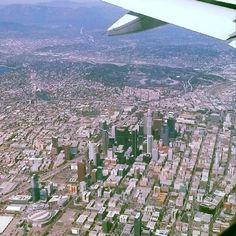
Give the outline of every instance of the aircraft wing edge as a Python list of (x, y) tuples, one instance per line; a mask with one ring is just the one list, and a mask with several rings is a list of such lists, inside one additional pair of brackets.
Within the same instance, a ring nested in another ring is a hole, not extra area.
[[(141, 0), (103, 0), (103, 1), (123, 8), (129, 11), (155, 19), (182, 27), (200, 33), (223, 40), (228, 40), (235, 31), (236, 27), (236, 21), (235, 23), (236, 16), (235, 10), (228, 8), (199, 1), (191, 0), (147, 0), (145, 2)], [(234, 45), (230, 39), (230, 46)]]

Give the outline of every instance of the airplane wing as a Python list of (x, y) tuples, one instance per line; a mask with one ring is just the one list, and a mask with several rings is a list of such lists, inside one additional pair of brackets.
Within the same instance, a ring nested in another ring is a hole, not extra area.
[(213, 37), (223, 40), (227, 40), (231, 46), (236, 48), (236, 0), (215, 1), (213, 0), (142, 0), (102, 0), (108, 3), (121, 7), (129, 11), (129, 12), (108, 29), (108, 35), (118, 35), (136, 32), (160, 26), (169, 23)]

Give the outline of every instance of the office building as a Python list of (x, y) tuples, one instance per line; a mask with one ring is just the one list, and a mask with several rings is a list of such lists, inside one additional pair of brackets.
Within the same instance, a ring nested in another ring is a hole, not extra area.
[(114, 125), (113, 124), (111, 134), (111, 138), (115, 139), (116, 131), (116, 126)]
[(137, 213), (134, 220), (134, 236), (141, 236), (141, 213)]
[(48, 195), (51, 196), (53, 194), (54, 190), (53, 183), (51, 182), (46, 186), (48, 193)]
[(82, 195), (85, 191), (86, 193), (87, 187), (87, 185), (85, 181), (81, 181), (83, 182), (80, 182), (80, 192)]
[(134, 128), (132, 131), (132, 153), (134, 156), (135, 157), (139, 156), (138, 155), (138, 132), (137, 128)]
[(172, 160), (173, 158), (173, 150), (174, 149), (170, 148), (168, 150), (168, 160)]
[(103, 166), (103, 159), (101, 159), (101, 157), (100, 153), (96, 153), (96, 162), (97, 166)]
[(70, 147), (70, 159), (71, 159), (75, 158), (78, 154), (78, 142), (73, 142)]
[(102, 181), (103, 181), (103, 177), (104, 179), (103, 174), (103, 167), (98, 167), (97, 170), (96, 174), (96, 178), (99, 182), (99, 180)]
[(148, 111), (145, 117), (144, 118), (144, 135), (151, 135), (152, 133), (152, 113), (150, 109), (148, 109)]
[(40, 200), (44, 202), (47, 202), (48, 200), (48, 190), (46, 188), (42, 188), (40, 191)]
[(108, 130), (108, 126), (106, 122), (106, 121), (102, 122), (100, 124), (100, 131), (102, 139), (102, 150), (105, 156), (106, 154), (107, 156), (107, 153), (109, 142)]
[(70, 146), (69, 145), (65, 145), (63, 148), (65, 157), (65, 161), (66, 159), (67, 161), (71, 159)]
[(129, 132), (128, 127), (124, 126), (123, 127), (117, 128), (116, 131), (116, 141), (117, 145), (123, 145), (125, 149), (127, 149), (129, 145)]
[(138, 127), (138, 142), (139, 144), (143, 143), (144, 137), (144, 125), (143, 124), (139, 124)]
[(153, 136), (152, 135), (148, 135), (147, 138), (147, 154), (151, 154), (150, 155), (152, 154), (153, 146)]
[(97, 181), (97, 169), (93, 169), (91, 173), (91, 179), (92, 183), (96, 183)]
[(158, 159), (158, 149), (157, 148), (153, 148), (152, 151), (152, 161), (157, 161)]
[(33, 176), (31, 178), (31, 185), (32, 197), (32, 201), (34, 202), (38, 202), (36, 201), (40, 200), (40, 193), (39, 182), (39, 178), (37, 174), (33, 174)]
[(89, 161), (92, 161), (95, 166), (97, 165), (96, 154), (96, 144), (92, 142), (89, 142), (89, 146), (88, 144), (89, 148)]
[(175, 125), (176, 121), (175, 119), (171, 117), (171, 118), (168, 119), (167, 122), (168, 127), (169, 131), (169, 137), (170, 139), (174, 139), (175, 137), (175, 133), (176, 133), (175, 129)]
[(77, 169), (78, 173), (78, 178), (79, 182), (81, 182), (85, 180), (86, 172), (86, 162), (84, 161), (80, 161), (77, 163), (78, 167), (78, 171)]
[(56, 136), (52, 137), (52, 148), (56, 150), (57, 154), (58, 153), (59, 145), (58, 137), (54, 137)]
[(166, 123), (162, 126), (161, 131), (160, 138), (165, 146), (168, 146), (169, 144), (169, 129), (167, 124)]

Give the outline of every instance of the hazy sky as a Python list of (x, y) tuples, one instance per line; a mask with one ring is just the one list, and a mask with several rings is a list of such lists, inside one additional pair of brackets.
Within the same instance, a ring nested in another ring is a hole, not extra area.
[[(20, 3), (30, 3), (34, 4), (32, 3), (43, 2), (49, 2), (54, 0), (0, 0), (0, 6), (1, 4), (5, 4)], [(70, 1), (79, 2), (89, 2), (87, 1), (93, 2), (98, 1), (100, 0), (72, 0)]]

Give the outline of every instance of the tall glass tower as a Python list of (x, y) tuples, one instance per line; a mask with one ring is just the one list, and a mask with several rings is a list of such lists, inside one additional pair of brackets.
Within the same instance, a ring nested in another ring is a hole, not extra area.
[(137, 213), (134, 220), (134, 236), (141, 236), (141, 213)]
[(104, 154), (107, 155), (108, 146), (109, 142), (108, 131), (108, 126), (106, 122), (106, 121), (102, 122), (100, 124), (100, 129), (102, 140), (102, 149)]
[(39, 178), (37, 174), (33, 174), (33, 176), (31, 178), (31, 186), (32, 196), (32, 200), (33, 202), (37, 202), (40, 198), (40, 193), (39, 182)]

